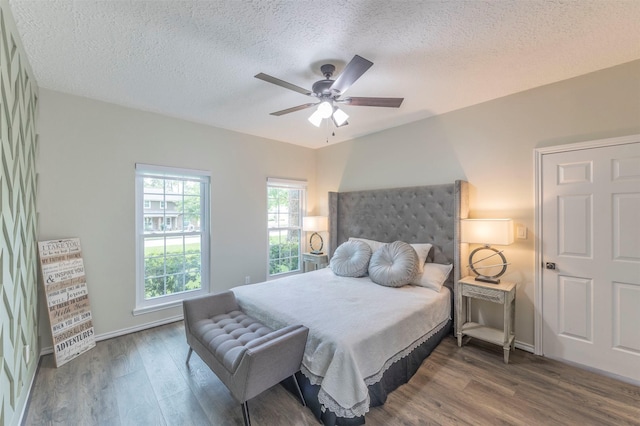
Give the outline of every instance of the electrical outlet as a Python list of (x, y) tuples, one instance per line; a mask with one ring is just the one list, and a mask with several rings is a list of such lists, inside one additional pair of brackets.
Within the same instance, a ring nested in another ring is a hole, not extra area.
[(245, 284), (250, 284), (250, 276), (245, 276)]
[(30, 345), (25, 345), (23, 351), (24, 349), (24, 355), (25, 363), (27, 363), (28, 364), (30, 360)]

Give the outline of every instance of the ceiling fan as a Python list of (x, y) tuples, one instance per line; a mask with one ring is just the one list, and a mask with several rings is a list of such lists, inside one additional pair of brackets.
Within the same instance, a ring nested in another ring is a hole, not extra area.
[(314, 83), (311, 91), (263, 73), (259, 73), (254, 77), (265, 81), (308, 96), (317, 98), (317, 102), (308, 103), (270, 113), (271, 115), (278, 116), (317, 106), (316, 111), (309, 117), (309, 121), (318, 128), (324, 118), (331, 118), (336, 127), (347, 125), (348, 114), (338, 108), (337, 104), (356, 106), (370, 106), (399, 108), (405, 98), (357, 97), (349, 97), (341, 98), (354, 82), (358, 80), (374, 63), (355, 54), (353, 59), (348, 63), (342, 72), (335, 80), (331, 79), (336, 67), (332, 64), (325, 64), (321, 66), (321, 71), (325, 78)]

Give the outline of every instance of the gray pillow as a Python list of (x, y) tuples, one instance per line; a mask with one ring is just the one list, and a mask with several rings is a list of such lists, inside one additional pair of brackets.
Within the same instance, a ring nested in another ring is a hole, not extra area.
[(413, 280), (418, 270), (418, 255), (412, 246), (401, 241), (397, 241), (392, 243), (386, 244), (374, 252), (370, 260), (368, 272), (372, 281), (383, 286), (398, 287), (408, 284)]
[(336, 250), (330, 262), (330, 267), (336, 275), (347, 277), (361, 277), (366, 275), (372, 252), (368, 244), (360, 241), (347, 241), (339, 246)]

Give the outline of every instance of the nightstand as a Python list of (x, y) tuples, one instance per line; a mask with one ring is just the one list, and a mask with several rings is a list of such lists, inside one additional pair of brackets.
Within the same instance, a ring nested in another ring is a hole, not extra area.
[(314, 270), (316, 270), (327, 265), (328, 265), (328, 254), (321, 254), (303, 253), (303, 267), (304, 265), (303, 272), (309, 272), (308, 265), (310, 264), (315, 265)]
[[(515, 315), (515, 303), (516, 283), (504, 281), (498, 284), (493, 284), (476, 281), (471, 275), (458, 281), (456, 291), (456, 333), (458, 346), (462, 346), (462, 337), (465, 335), (502, 346), (504, 355), (504, 362), (508, 363), (510, 349), (515, 349), (514, 331)], [(499, 330), (471, 321), (471, 299), (477, 299), (503, 304), (503, 329)]]

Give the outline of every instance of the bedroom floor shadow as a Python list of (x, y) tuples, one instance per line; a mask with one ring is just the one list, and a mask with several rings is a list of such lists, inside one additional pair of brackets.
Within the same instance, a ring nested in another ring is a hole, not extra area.
[[(537, 424), (570, 425), (640, 425), (640, 388), (516, 349), (510, 358), (510, 365), (502, 364), (502, 348), (473, 341), (459, 349), (453, 337), (447, 337), (423, 363), (413, 379), (390, 394), (384, 406), (372, 408), (366, 417), (366, 425), (450, 425), (455, 424), (484, 425), (502, 424), (525, 425)], [(226, 388), (196, 355), (192, 356), (189, 369), (185, 364), (187, 348), (182, 321), (100, 342), (95, 348), (56, 370), (52, 354), (42, 357), (22, 425), (243, 425), (241, 410)], [(302, 407), (296, 398), (281, 386), (275, 386), (248, 402), (253, 426), (278, 426), (285, 425), (308, 426), (319, 424), (308, 409)]]

